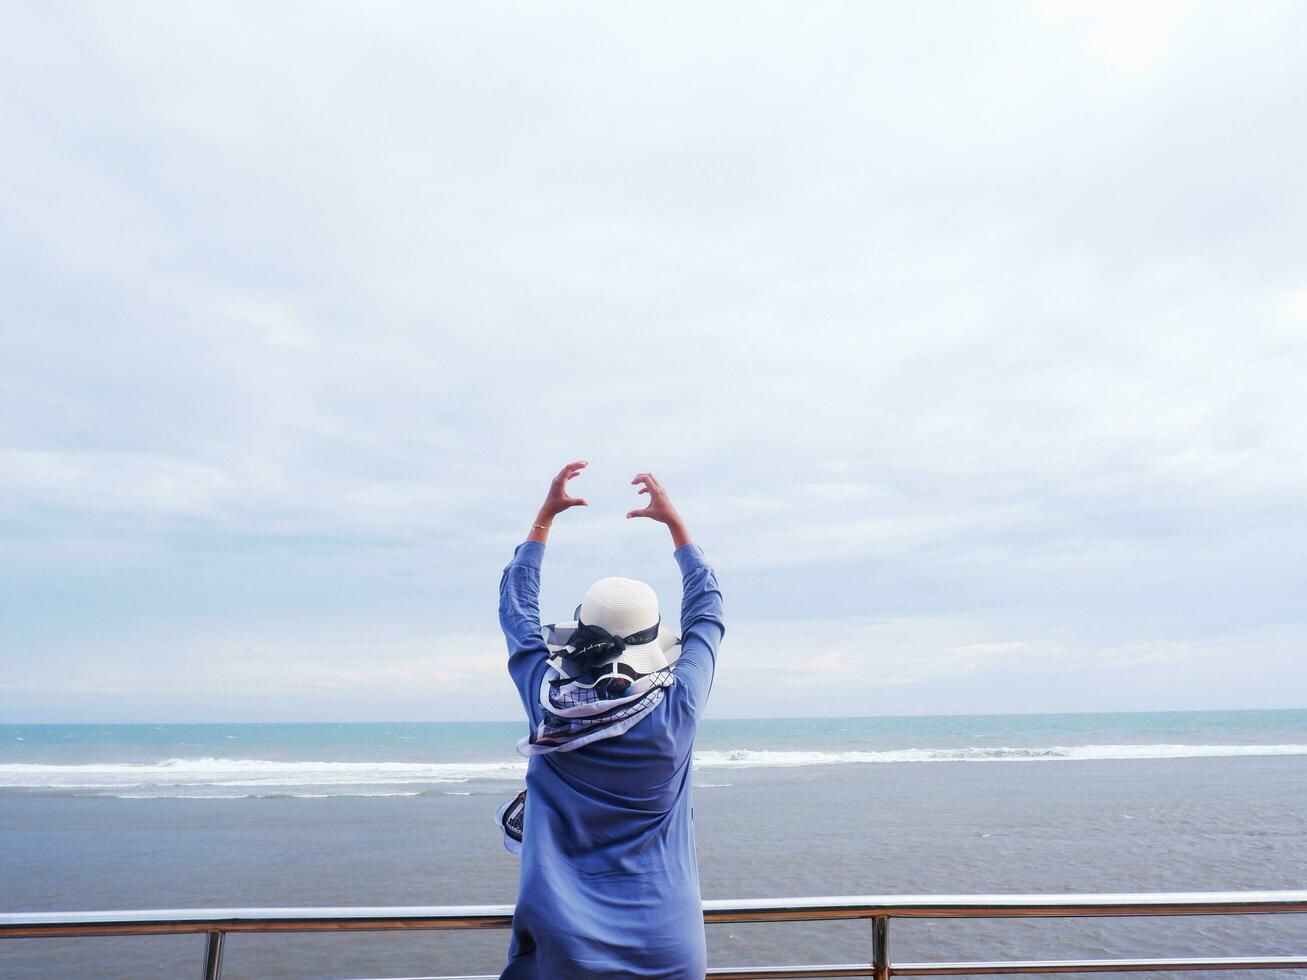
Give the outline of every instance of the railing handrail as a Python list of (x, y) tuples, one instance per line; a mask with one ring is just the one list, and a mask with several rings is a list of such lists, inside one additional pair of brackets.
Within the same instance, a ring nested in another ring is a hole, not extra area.
[[(705, 923), (891, 918), (961, 918), (1147, 916), (1290, 913), (1307, 913), (1307, 890), (1277, 891), (1086, 894), (1021, 894), (858, 896), (724, 900), (708, 900), (703, 902)], [(471, 905), (465, 906), (323, 907), (292, 907), (0, 913), (0, 937), (52, 936), (282, 931), (291, 932), (505, 928), (512, 924), (513, 905)]]
[[(1037, 974), (1174, 970), (1307, 969), (1307, 955), (1144, 959), (895, 963), (890, 958), (888, 938), (890, 918), (1098, 917), (1307, 913), (1307, 891), (1083, 894), (928, 895), (712, 900), (703, 903), (705, 924), (720, 923), (868, 919), (872, 927), (870, 957), (866, 964), (819, 964), (709, 969), (708, 980), (777, 980), (781, 978), (862, 977), (889, 980), (896, 976), (932, 976), (970, 974)], [(478, 929), (510, 927), (514, 907), (506, 905), (476, 906), (333, 907), (138, 910), (0, 913), (0, 937), (23, 938), (197, 933), (207, 935), (203, 972), (205, 980), (220, 980), (225, 938), (229, 933)], [(496, 980), (491, 976), (442, 980)]]

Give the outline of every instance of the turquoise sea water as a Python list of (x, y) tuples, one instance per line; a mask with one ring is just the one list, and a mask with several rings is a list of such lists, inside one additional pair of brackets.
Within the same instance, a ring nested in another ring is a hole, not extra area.
[[(401, 795), (520, 781), (525, 763), (513, 749), (524, 730), (520, 723), (103, 725), (0, 725), (0, 792), (183, 797), (285, 795)], [(696, 769), (701, 779), (720, 781), (723, 773), (742, 770), (948, 762), (989, 763), (1307, 755), (1307, 710), (1210, 712), (734, 720), (704, 721), (697, 743)]]

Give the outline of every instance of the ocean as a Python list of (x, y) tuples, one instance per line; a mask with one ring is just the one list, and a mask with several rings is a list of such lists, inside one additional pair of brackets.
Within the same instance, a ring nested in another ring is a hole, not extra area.
[[(696, 744), (694, 816), (704, 898), (941, 893), (1307, 889), (1307, 710), (704, 721)], [(493, 810), (519, 790), (526, 763), (513, 751), (521, 723), (0, 725), (0, 908), (6, 911), (312, 905), (500, 904), (515, 898), (517, 859), (502, 848)], [(1307, 916), (1241, 916), (1199, 919), (899, 921), (892, 924), (893, 956), (899, 960), (1307, 953)], [(507, 932), (473, 933), (233, 936), (226, 949), (224, 977), (362, 978), (498, 972), (503, 963)], [(195, 977), (202, 961), (199, 936), (0, 941), (0, 977)], [(712, 966), (867, 960), (869, 939), (865, 922), (709, 926)]]

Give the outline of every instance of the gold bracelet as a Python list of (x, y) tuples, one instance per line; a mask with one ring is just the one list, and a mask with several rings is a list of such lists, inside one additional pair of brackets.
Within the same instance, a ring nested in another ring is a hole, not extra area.
[(534, 523), (533, 527), (545, 530), (549, 530), (552, 525), (550, 524), (544, 524)]

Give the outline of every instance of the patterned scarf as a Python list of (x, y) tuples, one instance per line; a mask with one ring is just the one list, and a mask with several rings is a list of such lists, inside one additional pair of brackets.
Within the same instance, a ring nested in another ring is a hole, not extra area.
[(539, 694), (543, 717), (535, 731), (518, 742), (517, 751), (524, 756), (542, 755), (558, 751), (571, 751), (599, 740), (620, 735), (635, 725), (663, 700), (666, 688), (675, 683), (672, 670), (664, 669), (641, 675), (625, 664), (617, 663), (596, 666), (574, 658), (578, 648), (570, 642), (591, 628), (551, 624), (544, 627), (545, 640), (551, 654)]

